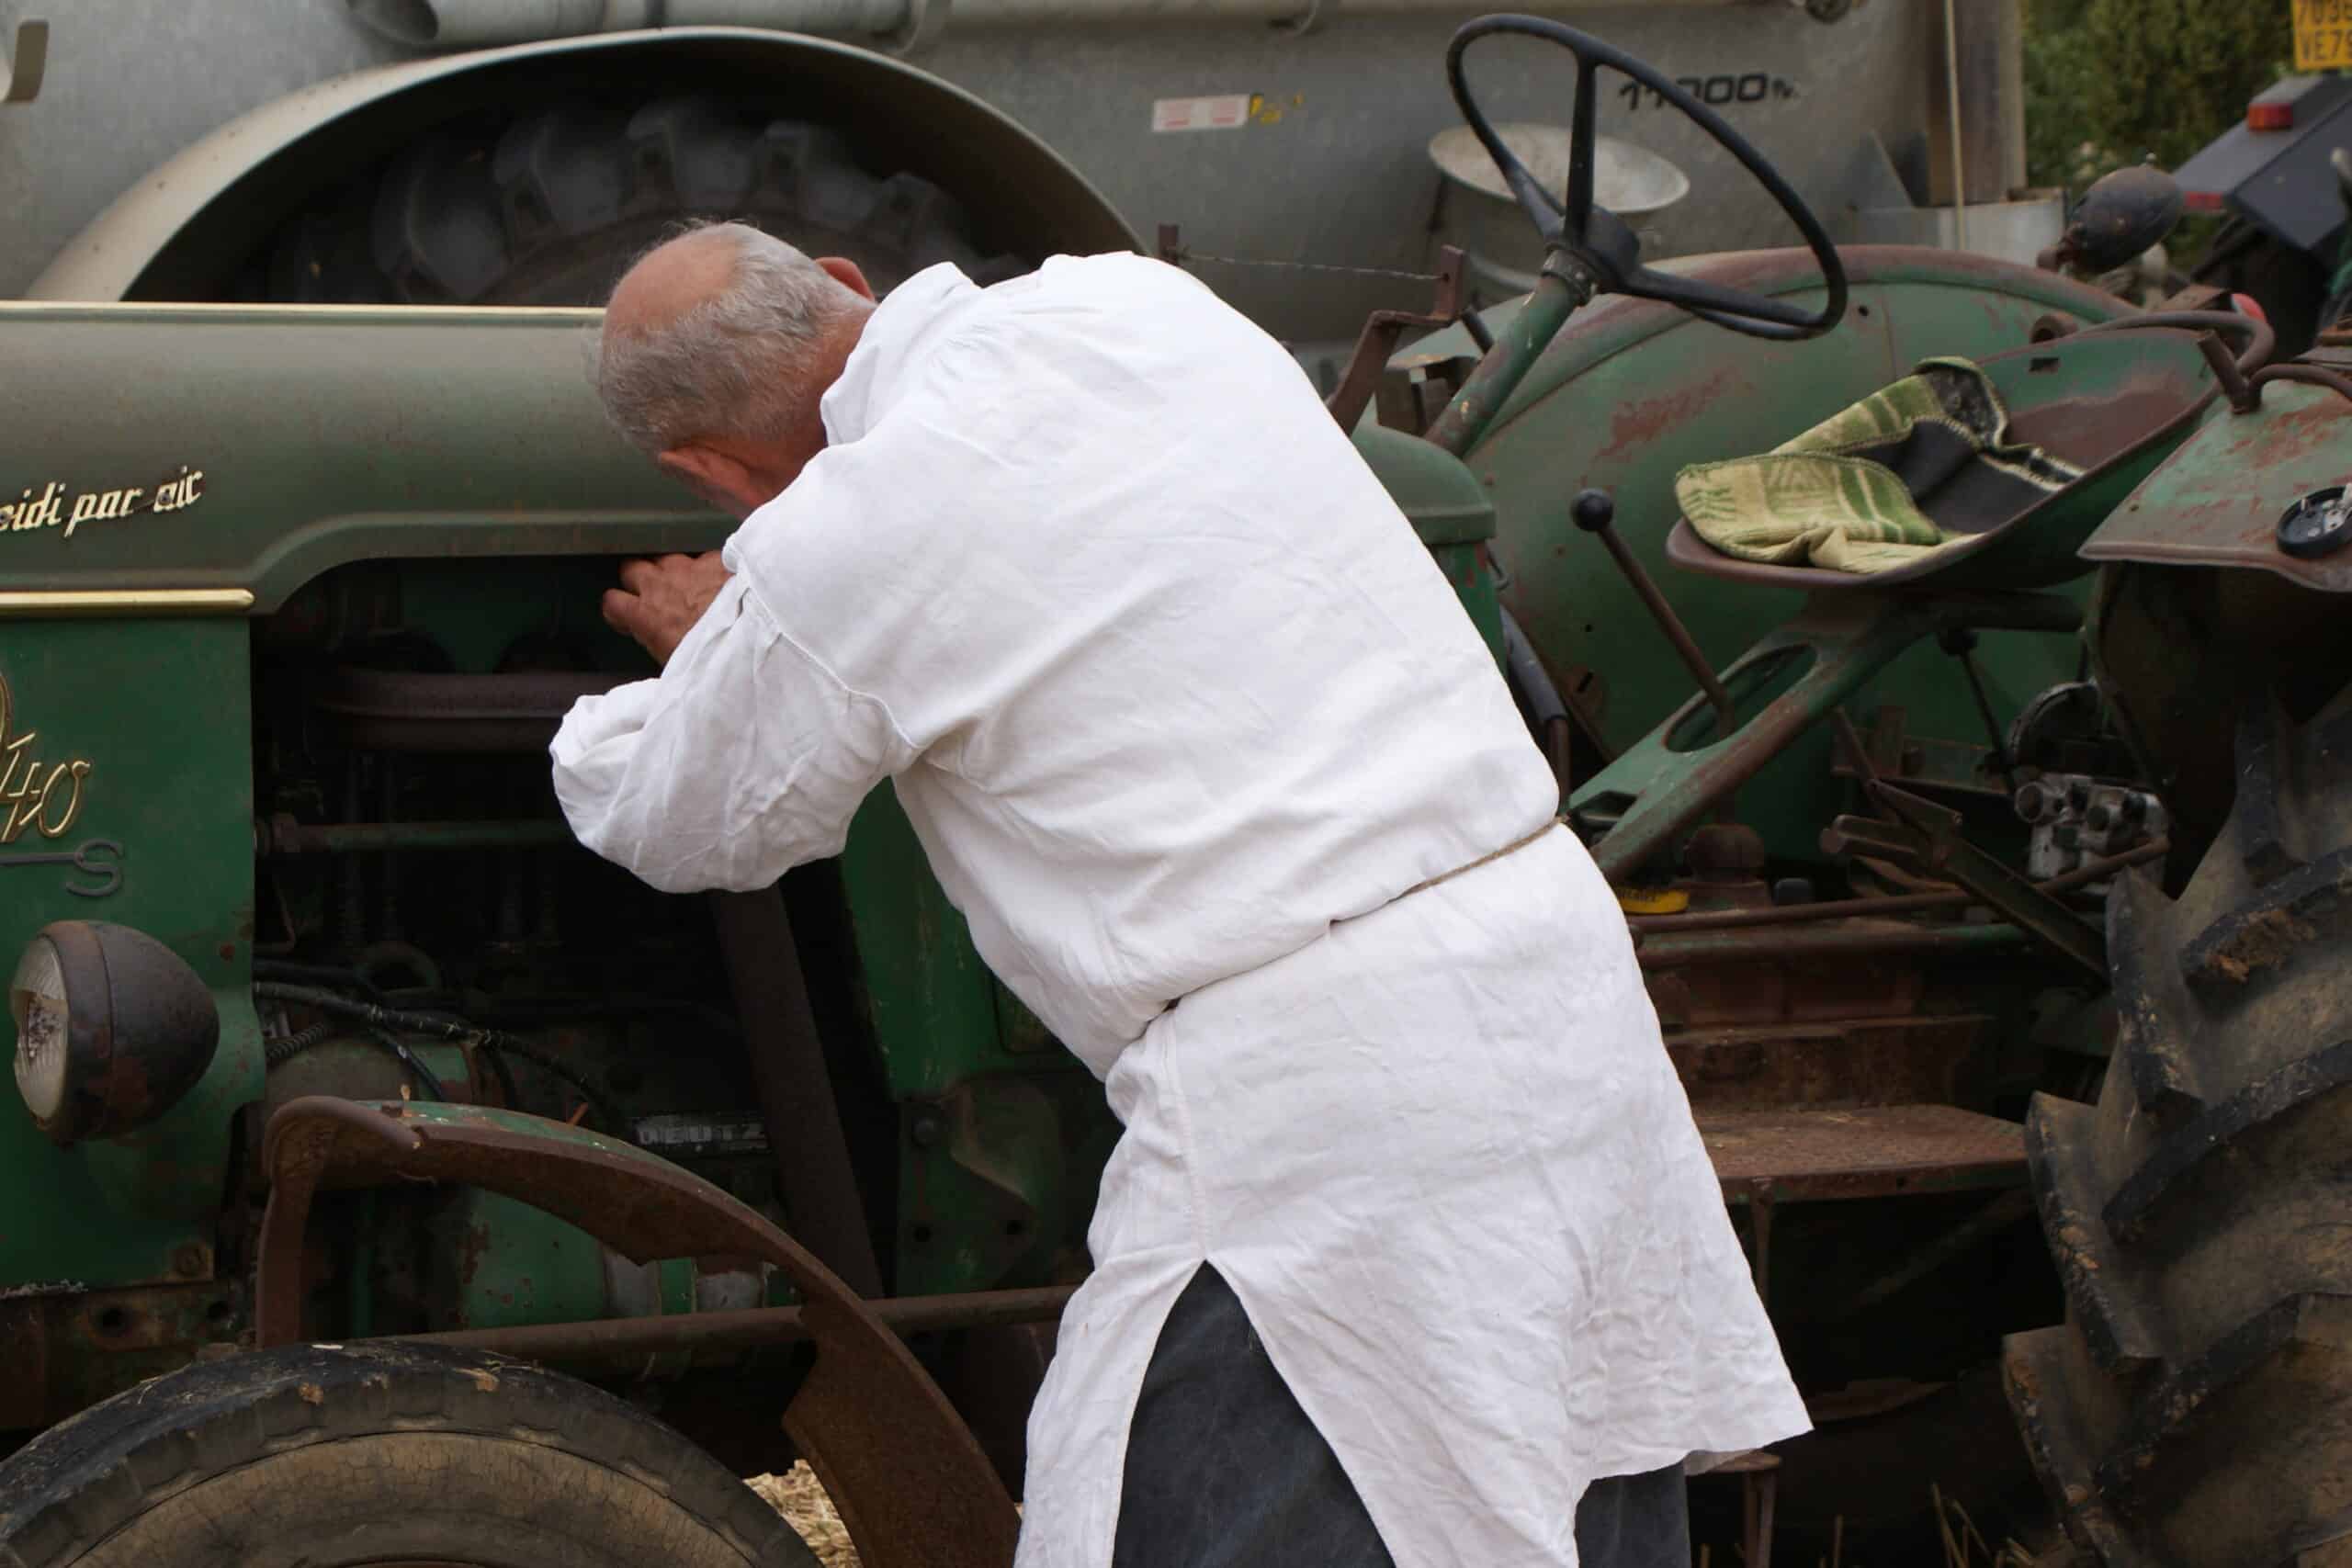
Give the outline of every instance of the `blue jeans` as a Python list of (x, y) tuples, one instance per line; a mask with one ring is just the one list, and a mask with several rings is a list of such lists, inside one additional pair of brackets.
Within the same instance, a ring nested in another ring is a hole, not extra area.
[[(1113, 1568), (1393, 1568), (1393, 1561), (1337, 1458), (1276, 1372), (1231, 1289), (1213, 1268), (1203, 1265), (1172, 1307), (1147, 1370), (1125, 1458)], [(1678, 1466), (1594, 1483), (1578, 1505), (1575, 1529), (1582, 1568), (1689, 1568), (1690, 1559), (1683, 1472)]]

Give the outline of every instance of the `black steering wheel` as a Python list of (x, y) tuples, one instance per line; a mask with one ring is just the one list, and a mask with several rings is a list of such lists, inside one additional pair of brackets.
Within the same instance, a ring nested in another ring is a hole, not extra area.
[[(1799, 197), (1752, 146), (1714, 112), (1654, 68), (1592, 36), (1548, 19), (1506, 13), (1473, 20), (1454, 34), (1446, 57), (1448, 82), (1464, 119), (1494, 161), (1552, 252), (1545, 268), (1592, 292), (1614, 292), (1672, 304), (1713, 323), (1757, 337), (1787, 340), (1811, 338), (1830, 330), (1842, 317), (1848, 301), (1848, 281), (1834, 244)], [(1812, 313), (1771, 298), (1654, 270), (1640, 264), (1638, 239), (1627, 224), (1594, 202), (1598, 73), (1603, 65), (1623, 73), (1682, 113), (1737, 160), (1773, 197), (1804, 237), (1822, 270), (1828, 296), (1820, 311)], [(1470, 94), (1462, 60), (1472, 41), (1497, 34), (1521, 34), (1558, 44), (1575, 56), (1578, 68), (1565, 202), (1547, 191), (1505, 143)]]

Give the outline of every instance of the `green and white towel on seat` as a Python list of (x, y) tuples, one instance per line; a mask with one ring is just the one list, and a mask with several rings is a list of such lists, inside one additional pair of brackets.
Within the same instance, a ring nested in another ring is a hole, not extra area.
[(1944, 357), (1923, 360), (1911, 375), (1763, 455), (1684, 468), (1675, 479), (1675, 495), (1692, 528), (1716, 550), (1749, 561), (1870, 574), (1910, 565), (2018, 515), (2081, 476), (2080, 470), (2032, 446), (2010, 443), (2008, 413), (1986, 373), (1965, 359)]

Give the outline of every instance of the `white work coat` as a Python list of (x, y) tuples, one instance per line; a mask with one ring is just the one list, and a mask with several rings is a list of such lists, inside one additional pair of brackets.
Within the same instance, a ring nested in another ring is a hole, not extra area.
[(1020, 1568), (1104, 1568), (1112, 1555), (1127, 1426), (1166, 1310), (1204, 1260), (1229, 1280), (1284, 1380), (1330, 1443), (1401, 1568), (1573, 1564), (1575, 1504), (1590, 1480), (1772, 1441), (1806, 1427), (1657, 1028), (1617, 903), (1572, 833), (1542, 830), (1557, 792), (1488, 655), (1434, 563), (1283, 349), (1183, 273), (1139, 257), (1065, 258), (983, 291), (948, 265), (918, 274), (883, 301), (821, 408), (831, 445), (725, 546), (733, 577), (658, 678), (581, 701), (553, 743), (557, 793), (581, 841), (666, 890), (760, 887), (795, 863), (837, 852), (860, 799), (888, 777), (990, 968), (1102, 1077), (1124, 1127), (1089, 1235), (1094, 1272), (1069, 1308), (1033, 1421)]

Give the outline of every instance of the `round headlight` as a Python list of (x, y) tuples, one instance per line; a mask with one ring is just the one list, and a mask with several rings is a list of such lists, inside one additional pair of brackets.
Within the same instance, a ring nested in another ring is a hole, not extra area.
[(36, 937), (22, 955), (9, 986), (9, 1004), (17, 1036), (13, 1074), (20, 1094), (37, 1122), (47, 1123), (55, 1117), (65, 1095), (68, 1018), (63, 981), (55, 945), (45, 938)]
[(41, 1129), (60, 1145), (127, 1133), (155, 1121), (179, 1101), (209, 1068), (218, 1044), (219, 1019), (210, 992), (192, 968), (162, 942), (132, 928), (103, 922), (62, 920), (43, 929), (24, 950), (9, 984), (9, 1008), (16, 1028), (15, 1079), (25, 1105)]

